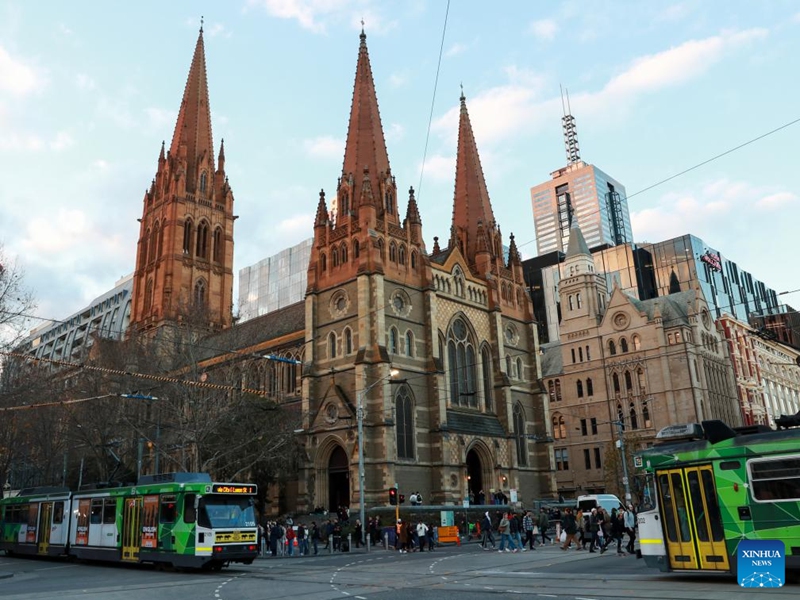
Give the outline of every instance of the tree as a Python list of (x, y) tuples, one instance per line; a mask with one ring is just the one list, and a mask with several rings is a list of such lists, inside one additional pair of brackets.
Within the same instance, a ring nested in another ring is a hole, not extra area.
[(24, 271), (16, 260), (11, 260), (4, 251), (2, 244), (0, 244), (0, 349), (5, 349), (13, 347), (21, 340), (27, 326), (29, 317), (36, 308), (33, 293), (24, 286)]
[[(624, 500), (625, 496), (624, 471), (620, 449), (616, 445), (616, 441), (611, 441), (606, 444), (603, 467), (606, 490)], [(633, 501), (637, 502), (641, 499), (638, 487), (635, 482), (636, 471), (633, 458), (636, 453), (651, 439), (634, 430), (624, 432), (624, 441), (625, 457), (629, 481), (629, 485)]]

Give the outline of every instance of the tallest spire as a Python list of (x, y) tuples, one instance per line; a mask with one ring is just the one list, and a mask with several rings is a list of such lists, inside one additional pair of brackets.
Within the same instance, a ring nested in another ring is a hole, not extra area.
[(473, 260), (477, 249), (479, 224), (483, 223), (483, 228), (488, 229), (487, 233), (493, 233), (496, 226), (492, 208), (466, 104), (463, 88), (460, 99), (460, 113), (454, 202), (452, 228), (457, 235), (462, 248), (469, 260)]
[(343, 166), (343, 173), (353, 175), (354, 188), (353, 198), (357, 200), (360, 196), (363, 176), (366, 170), (372, 180), (376, 182), (380, 174), (388, 175), (390, 167), (368, 52), (365, 34), (362, 27), (351, 110)]
[(174, 132), (170, 148), (170, 155), (187, 161), (187, 181), (193, 182), (196, 176), (198, 163), (205, 155), (211, 163), (213, 171), (213, 145), (204, 46), (203, 29), (201, 25)]

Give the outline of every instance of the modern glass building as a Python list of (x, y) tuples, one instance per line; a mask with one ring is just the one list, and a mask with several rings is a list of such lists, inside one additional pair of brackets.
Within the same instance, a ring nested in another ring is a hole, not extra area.
[(531, 196), (537, 240), (537, 251), (540, 256), (553, 252), (566, 252), (572, 219), (576, 217), (589, 249), (631, 243), (633, 239), (625, 189), (623, 185), (593, 165), (578, 160), (551, 174), (551, 180), (531, 188)]
[(239, 311), (240, 321), (245, 321), (303, 300), (307, 285), (307, 274), (313, 242), (312, 237), (294, 246), (285, 249), (273, 256), (264, 259), (253, 265), (244, 268), (239, 271)]

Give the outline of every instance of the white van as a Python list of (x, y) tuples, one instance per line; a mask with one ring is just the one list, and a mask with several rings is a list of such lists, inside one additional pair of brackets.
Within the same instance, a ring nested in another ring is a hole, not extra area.
[(613, 509), (625, 508), (623, 504), (618, 497), (612, 494), (594, 494), (592, 495), (582, 495), (577, 497), (577, 510), (581, 510), (585, 513), (589, 512), (594, 508), (602, 507), (610, 514)]

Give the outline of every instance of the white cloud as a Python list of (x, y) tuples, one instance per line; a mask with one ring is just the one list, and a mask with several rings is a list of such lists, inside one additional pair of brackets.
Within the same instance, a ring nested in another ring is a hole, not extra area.
[(554, 39), (557, 32), (558, 32), (559, 28), (556, 22), (551, 19), (545, 19), (532, 22), (529, 26), (529, 31), (538, 39), (544, 41), (550, 41)]
[(405, 129), (402, 124), (396, 123), (391, 123), (385, 130), (385, 137), (387, 142), (395, 142), (401, 140), (405, 137)]
[(60, 151), (65, 149), (74, 145), (74, 140), (66, 131), (61, 131), (57, 133), (55, 138), (49, 142), (49, 148), (55, 151)]
[(402, 70), (404, 71), (393, 73), (389, 78), (389, 83), (392, 88), (399, 88), (404, 86), (408, 84), (409, 78), (409, 74), (408, 70)]
[(177, 112), (157, 107), (149, 107), (144, 110), (148, 120), (148, 129), (155, 131), (170, 131), (170, 129), (174, 128), (177, 117)]
[(666, 7), (657, 15), (656, 19), (660, 21), (673, 22), (679, 21), (684, 19), (693, 11), (693, 7), (689, 6), (688, 2), (680, 2)]
[(217, 37), (221, 36), (227, 38), (231, 38), (232, 32), (226, 28), (223, 24), (219, 23), (214, 23), (210, 28), (206, 28), (207, 34), (211, 37)]
[(445, 52), (445, 57), (454, 57), (464, 53), (468, 49), (467, 45), (459, 43), (455, 43), (448, 48)]
[(30, 66), (23, 61), (12, 56), (0, 45), (0, 90), (6, 91), (19, 96), (24, 96), (45, 85), (43, 76)]
[(345, 144), (343, 140), (335, 138), (332, 136), (322, 136), (303, 141), (303, 148), (309, 156), (329, 159), (343, 156)]
[(76, 83), (79, 89), (89, 91), (96, 89), (96, 83), (94, 79), (90, 76), (86, 74), (80, 73), (76, 77)]
[(308, 236), (309, 233), (313, 231), (314, 220), (315, 216), (310, 214), (298, 214), (287, 218), (279, 222), (276, 229), (283, 235), (292, 235), (301, 234)]
[(758, 208), (768, 210), (782, 208), (792, 204), (796, 204), (799, 198), (796, 194), (784, 191), (771, 194), (763, 197), (756, 202), (755, 206)]
[(4, 135), (0, 135), (0, 150), (7, 151), (38, 151), (45, 147), (45, 142), (39, 136), (34, 134), (15, 133), (11, 132)]
[(248, 5), (255, 5), (263, 7), (271, 16), (284, 19), (294, 19), (304, 28), (316, 33), (323, 33), (326, 29), (325, 19), (339, 15), (353, 5), (349, 0), (248, 0)]
[[(423, 174), (425, 179), (429, 178), (439, 182), (446, 181), (452, 181), (455, 177), (455, 169), (456, 159), (454, 146), (452, 155), (440, 155), (442, 154), (429, 155), (426, 160)], [(418, 170), (422, 170), (423, 167), (420, 163)]]
[(71, 35), (74, 33), (72, 29), (70, 29), (67, 25), (63, 23), (59, 23), (58, 28), (61, 33), (67, 36)]

